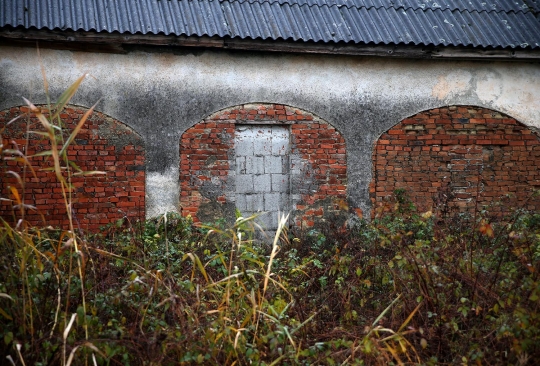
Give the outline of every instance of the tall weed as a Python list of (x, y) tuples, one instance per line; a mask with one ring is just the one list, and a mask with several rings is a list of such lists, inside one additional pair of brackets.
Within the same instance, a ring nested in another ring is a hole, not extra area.
[[(102, 173), (81, 171), (74, 162), (69, 160), (67, 152), (75, 137), (92, 111), (93, 107), (82, 117), (73, 131), (66, 132), (59, 115), (75, 93), (85, 76), (83, 75), (61, 95), (55, 104), (48, 103), (47, 108), (38, 108), (25, 99), (30, 114), (34, 115), (42, 125), (40, 130), (28, 130), (26, 134), (35, 134), (47, 140), (51, 149), (34, 155), (49, 157), (51, 174), (55, 176), (61, 190), (69, 225), (69, 230), (58, 232), (31, 227), (25, 220), (26, 211), (36, 209), (25, 201), (25, 182), (28, 175), (36, 174), (30, 162), (32, 157), (27, 157), (14, 142), (9, 149), (9, 142), (2, 138), (1, 155), (2, 162), (14, 161), (20, 164), (20, 170), (10, 170), (10, 165), (4, 164), (4, 174), (13, 176), (18, 184), (9, 186), (10, 197), (2, 199), (10, 201), (13, 209), (14, 225), (10, 225), (2, 219), (0, 230), (2, 245), (2, 282), (1, 295), (8, 303), (0, 309), (3, 320), (2, 334), (5, 346), (16, 350), (17, 357), (9, 356), (20, 360), (24, 364), (25, 354), (35, 354), (38, 349), (40, 354), (33, 362), (40, 362), (44, 359), (54, 358), (63, 365), (71, 365), (76, 349), (83, 347), (90, 351), (91, 358), (95, 359), (95, 346), (89, 341), (85, 281), (84, 273), (87, 260), (84, 241), (75, 233), (72, 212), (72, 194), (71, 177), (75, 175), (90, 175)], [(81, 339), (82, 343), (73, 347), (68, 346), (75, 339)], [(0, 131), (2, 136), (9, 125), (18, 122), (13, 119)], [(77, 315), (78, 328), (73, 326)], [(72, 302), (74, 295), (78, 300)]]

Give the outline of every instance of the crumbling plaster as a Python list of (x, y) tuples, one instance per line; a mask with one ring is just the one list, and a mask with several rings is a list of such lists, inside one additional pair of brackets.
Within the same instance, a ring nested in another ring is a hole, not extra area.
[[(208, 51), (135, 50), (125, 54), (110, 54), (41, 49), (41, 61), (46, 71), (53, 100), (78, 77), (87, 72), (89, 76), (73, 99), (73, 104), (89, 107), (99, 100), (98, 110), (129, 125), (144, 138), (147, 150), (146, 193), (147, 217), (178, 208), (179, 195), (178, 174), (180, 136), (188, 128), (210, 114), (227, 107), (249, 103), (279, 103), (307, 110), (332, 124), (345, 136), (347, 147), (349, 204), (362, 210), (367, 218), (370, 210), (369, 185), (372, 178), (371, 156), (374, 143), (381, 134), (406, 117), (421, 111), (447, 105), (476, 105), (503, 112), (534, 128), (540, 128), (540, 63), (389, 59), (366, 57)], [(0, 110), (22, 104), (22, 95), (37, 104), (45, 102), (40, 61), (34, 48), (0, 47)]]

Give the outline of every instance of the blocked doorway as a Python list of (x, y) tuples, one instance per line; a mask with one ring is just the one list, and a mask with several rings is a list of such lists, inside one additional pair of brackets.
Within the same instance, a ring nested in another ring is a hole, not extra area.
[(278, 212), (288, 212), (290, 208), (290, 176), (289, 171), (290, 131), (288, 126), (254, 125), (236, 125), (235, 140), (236, 187), (235, 189), (236, 207), (244, 217), (257, 213), (261, 213), (257, 221), (262, 227), (268, 230), (275, 230), (278, 226)]
[(421, 212), (436, 209), (457, 213), (474, 213), (477, 209), (488, 208), (490, 214), (506, 214), (510, 209), (517, 208), (536, 210), (540, 209), (540, 200), (534, 193), (540, 181), (540, 137), (532, 130), (515, 119), (500, 112), (476, 106), (448, 106), (424, 111), (405, 119), (381, 135), (375, 147), (373, 155), (373, 179), (371, 183), (371, 198), (374, 206), (384, 210), (384, 200), (392, 195), (395, 189), (405, 189), (409, 197)]
[(278, 104), (246, 104), (228, 108), (210, 115), (184, 132), (180, 144), (180, 202), (183, 215), (192, 217), (196, 222), (211, 223), (225, 218), (230, 225), (234, 220), (234, 213), (237, 209), (245, 216), (259, 211), (270, 212), (261, 218), (265, 227), (271, 229), (277, 227), (277, 212), (290, 213), (290, 223), (298, 227), (310, 228), (319, 225), (342, 225), (348, 217), (348, 211), (357, 210), (349, 207), (346, 194), (347, 174), (345, 141), (340, 132), (323, 120), (306, 111)]

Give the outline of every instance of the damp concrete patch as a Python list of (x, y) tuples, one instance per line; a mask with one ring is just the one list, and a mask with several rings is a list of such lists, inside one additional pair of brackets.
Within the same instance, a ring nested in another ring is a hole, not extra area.
[(151, 218), (159, 216), (169, 212), (178, 212), (179, 193), (178, 177), (179, 179), (178, 170), (174, 168), (171, 168), (164, 173), (148, 172), (146, 174), (146, 217)]

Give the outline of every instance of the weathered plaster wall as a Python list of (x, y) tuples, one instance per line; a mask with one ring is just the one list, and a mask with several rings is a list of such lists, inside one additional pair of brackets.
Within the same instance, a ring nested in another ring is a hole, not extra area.
[[(53, 98), (85, 71), (91, 74), (74, 99), (75, 104), (89, 106), (101, 98), (97, 109), (131, 126), (143, 137), (147, 153), (146, 178), (146, 215), (152, 216), (177, 207), (179, 202), (178, 175), (179, 158), (178, 143), (184, 131), (210, 114), (231, 106), (258, 102), (288, 105), (311, 112), (337, 128), (345, 136), (347, 148), (349, 206), (361, 209), (366, 216), (370, 210), (369, 184), (372, 178), (371, 157), (375, 142), (381, 134), (405, 118), (421, 111), (448, 105), (475, 105), (503, 112), (531, 127), (540, 129), (540, 64), (521, 63), (400, 60), (379, 58), (206, 51), (198, 53), (190, 51), (159, 52), (155, 49), (151, 51), (134, 51), (126, 55), (47, 50), (41, 50), (41, 58), (47, 74)], [(0, 47), (0, 110), (21, 104), (21, 95), (39, 103), (45, 102), (38, 57), (35, 49)]]

